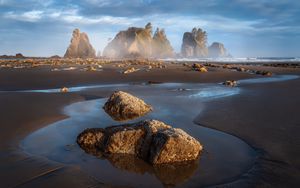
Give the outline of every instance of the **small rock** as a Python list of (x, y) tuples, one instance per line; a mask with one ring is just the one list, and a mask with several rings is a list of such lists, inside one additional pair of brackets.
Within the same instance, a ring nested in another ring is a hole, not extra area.
[(106, 112), (107, 113), (114, 119), (118, 121), (120, 121), (137, 118), (146, 114), (152, 110), (152, 107), (144, 102), (144, 101), (128, 93), (120, 91), (118, 91), (113, 93), (103, 107)]
[(69, 92), (69, 89), (66, 87), (64, 87), (60, 89), (60, 92), (64, 93)]
[(137, 69), (133, 67), (131, 68), (130, 68), (124, 71), (123, 74), (127, 74), (135, 72), (139, 70), (140, 69)]
[(228, 86), (233, 87), (237, 86), (237, 82), (234, 80), (228, 80), (224, 82), (223, 81), (223, 85), (224, 85)]

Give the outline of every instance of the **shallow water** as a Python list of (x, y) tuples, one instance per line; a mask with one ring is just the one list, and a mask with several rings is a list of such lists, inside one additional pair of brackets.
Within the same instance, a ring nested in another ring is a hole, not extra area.
[[(79, 165), (83, 170), (101, 182), (108, 184), (121, 186), (146, 187), (159, 187), (168, 185), (177, 186), (191, 186), (210, 185), (227, 181), (236, 177), (247, 170), (251, 166), (255, 159), (256, 154), (254, 150), (245, 143), (239, 139), (230, 135), (217, 131), (199, 126), (193, 123), (193, 119), (205, 108), (205, 103), (215, 97), (230, 96), (236, 93), (238, 88), (230, 88), (222, 86), (217, 86), (212, 87), (208, 84), (205, 88), (202, 83), (202, 88), (198, 88), (200, 84), (175, 84), (167, 86), (157, 85), (131, 86), (125, 87), (124, 90), (128, 90), (132, 93), (139, 96), (154, 107), (154, 111), (144, 117), (127, 122), (135, 122), (144, 119), (157, 119), (173, 126), (181, 128), (196, 138), (203, 144), (205, 149), (198, 161), (174, 165), (166, 165), (153, 167), (141, 160), (127, 156), (116, 155), (109, 159), (105, 159), (100, 156), (94, 156), (86, 153), (77, 146), (76, 141), (77, 135), (86, 128), (95, 127), (105, 127), (111, 125), (116, 125), (124, 123), (112, 120), (101, 108), (107, 99), (99, 99), (86, 101), (75, 103), (65, 107), (64, 111), (70, 118), (54, 123), (31, 134), (21, 144), (24, 150), (29, 153), (35, 155), (43, 156), (49, 159), (63, 163)], [(175, 90), (174, 88), (178, 86), (191, 89), (186, 91)], [(218, 87), (218, 91), (213, 94), (216, 89)]]
[[(67, 164), (78, 165), (82, 170), (101, 182), (106, 184), (118, 186), (141, 187), (163, 187), (161, 186), (194, 187), (205, 186), (219, 184), (232, 181), (248, 170), (253, 164), (257, 156), (256, 152), (247, 144), (238, 138), (222, 132), (196, 125), (193, 121), (205, 108), (205, 105), (209, 105), (209, 101), (222, 97), (233, 97), (241, 92), (242, 88), (236, 87), (232, 88), (217, 84), (190, 84), (172, 83), (174, 84), (136, 85), (118, 85), (122, 90), (127, 91), (143, 99), (149, 104), (153, 105), (154, 111), (143, 117), (129, 121), (127, 123), (136, 122), (143, 119), (155, 119), (160, 120), (175, 127), (181, 128), (191, 135), (199, 140), (204, 145), (204, 149), (198, 161), (181, 164), (165, 165), (153, 167), (143, 161), (128, 155), (115, 155), (106, 160), (100, 155), (94, 155), (85, 153), (76, 143), (76, 136), (86, 128), (97, 127), (103, 127), (114, 125), (123, 124), (124, 122), (116, 122), (103, 111), (102, 107), (107, 99), (98, 99), (79, 102), (69, 105), (64, 108), (64, 113), (71, 118), (56, 122), (33, 133), (28, 136), (22, 141), (21, 146), (25, 151), (31, 154), (45, 157), (51, 160)], [(97, 91), (111, 91), (116, 90), (117, 85), (110, 85), (106, 88), (103, 84), (101, 87), (95, 87), (91, 88), (81, 87), (80, 91), (82, 92), (86, 89)], [(296, 77), (280, 76), (277, 80), (283, 81), (289, 79), (295, 79)], [(271, 77), (259, 79), (262, 82), (269, 82)], [(258, 80), (251, 82), (247, 81), (239, 83), (243, 84), (257, 83)]]

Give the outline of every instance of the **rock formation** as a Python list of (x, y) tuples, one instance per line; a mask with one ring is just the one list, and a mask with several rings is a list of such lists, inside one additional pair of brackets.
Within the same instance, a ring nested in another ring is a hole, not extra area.
[(27, 57), (23, 56), (23, 54), (19, 53), (18, 52), (15, 56), (11, 55), (1, 55), (0, 58), (3, 59), (1, 58), (6, 59), (22, 59)]
[(82, 132), (77, 138), (77, 143), (85, 150), (90, 153), (95, 153), (94, 150), (98, 150), (108, 155), (111, 154), (127, 154), (134, 155), (153, 164), (160, 164), (177, 162), (190, 161), (197, 159), (202, 148), (202, 145), (195, 139), (180, 129), (175, 129), (168, 125), (156, 120), (148, 120), (135, 123), (109, 127), (102, 129), (88, 129)]
[(153, 164), (157, 164), (177, 162), (193, 160), (197, 158), (202, 147), (198, 141), (189, 135), (181, 129), (170, 128), (168, 129), (164, 129), (158, 132), (153, 136), (150, 151), (149, 161)]
[(199, 28), (193, 28), (192, 32), (185, 32), (183, 36), (181, 51), (182, 56), (185, 57), (204, 57), (208, 55), (208, 50), (206, 45), (207, 43), (207, 36), (206, 32)]
[(116, 36), (105, 48), (102, 54), (107, 57), (117, 58), (130, 57), (169, 57), (173, 56), (173, 50), (165, 34), (164, 30), (157, 29), (155, 33), (152, 38), (152, 26), (150, 22), (143, 28), (131, 27), (124, 31), (120, 31)]
[(167, 57), (171, 57), (174, 56), (173, 48), (172, 48), (170, 43), (166, 36), (164, 29), (160, 29), (158, 27), (155, 33), (154, 33), (152, 45), (152, 57), (163, 58)]
[(107, 114), (108, 113), (114, 120), (120, 121), (124, 120), (133, 119), (144, 115), (152, 110), (152, 107), (144, 102), (144, 101), (136, 97), (135, 97), (128, 93), (120, 91), (113, 93), (105, 104), (103, 108)]
[(86, 33), (80, 33), (80, 31), (79, 29), (75, 29), (72, 36), (71, 43), (68, 48), (64, 56), (66, 58), (96, 58), (95, 51), (89, 41), (89, 39)]
[(226, 49), (225, 48), (223, 44), (218, 42), (215, 42), (211, 44), (208, 49), (209, 55), (211, 57), (226, 57), (227, 55)]
[(148, 57), (152, 54), (152, 44), (151, 46), (152, 38), (152, 28), (151, 23), (149, 23), (143, 28), (131, 27), (129, 28), (125, 31), (120, 31), (116, 36), (105, 48), (103, 52), (103, 55), (107, 57), (112, 57), (116, 58), (129, 57), (137, 56)]

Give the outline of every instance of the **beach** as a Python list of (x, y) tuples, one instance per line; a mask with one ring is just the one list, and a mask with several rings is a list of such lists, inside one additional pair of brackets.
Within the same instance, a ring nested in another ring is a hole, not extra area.
[[(229, 69), (208, 67), (208, 73), (192, 71), (181, 63), (175, 64), (170, 63), (164, 68), (137, 71), (129, 74), (120, 73), (121, 69), (111, 64), (103, 65), (102, 71), (82, 71), (78, 70), (64, 71), (51, 71), (52, 67), (46, 66), (24, 69), (0, 69), (0, 97), (1, 105), (0, 109), (1, 133), (1, 174), (0, 181), (4, 187), (105, 187), (116, 186), (101, 182), (98, 178), (89, 174), (79, 165), (54, 161), (44, 156), (34, 155), (25, 151), (20, 144), (29, 135), (51, 124), (69, 118), (63, 111), (63, 108), (74, 103), (109, 97), (113, 90), (119, 90), (123, 87), (113, 86), (110, 90), (96, 88), (66, 93), (32, 92), (17, 92), (24, 90), (38, 90), (67, 87), (102, 85), (113, 84), (127, 84), (126, 88), (130, 91), (131, 85), (159, 83), (210, 84), (218, 85), (227, 80), (241, 80), (265, 77), (260, 75), (237, 71)], [(300, 78), (295, 78), (290, 80), (262, 83), (240, 84), (239, 89), (239, 94), (209, 100), (204, 102), (205, 108), (191, 119), (198, 126), (214, 129), (232, 136), (244, 142), (256, 152), (255, 159), (247, 169), (238, 173), (239, 169), (234, 171), (238, 175), (218, 181), (217, 185), (222, 186), (247, 187), (298, 187), (300, 174), (299, 170), (300, 142), (298, 134), (300, 118), (298, 114), (300, 87)], [(275, 75), (293, 75), (300, 76), (300, 68), (293, 68), (271, 67), (247, 65), (238, 65), (248, 69), (270, 71)], [(185, 179), (184, 183), (177, 184), (176, 186), (197, 187), (197, 184)], [(146, 88), (138, 92), (133, 87), (132, 91), (145, 97), (150, 89)], [(215, 186), (214, 184), (206, 183), (201, 186)], [(161, 95), (157, 93), (157, 98)]]

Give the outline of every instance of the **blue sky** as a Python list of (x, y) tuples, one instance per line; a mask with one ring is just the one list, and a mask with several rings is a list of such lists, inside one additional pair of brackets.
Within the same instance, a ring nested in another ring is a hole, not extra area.
[(148, 22), (152, 22), (153, 27), (164, 28), (173, 47), (178, 53), (181, 45), (183, 32), (189, 31), (194, 27), (199, 27), (208, 32), (208, 45), (215, 41), (222, 42), (231, 54), (236, 57), (273, 56), (300, 56), (300, 1), (293, 0), (196, 0), (82, 0), (0, 0), (0, 54), (14, 54), (21, 51), (24, 55), (37, 56), (63, 55), (69, 43), (73, 29), (78, 28), (89, 35), (90, 40), (95, 49), (102, 51), (109, 39), (114, 37), (117, 32), (126, 29), (131, 26), (143, 27)]

